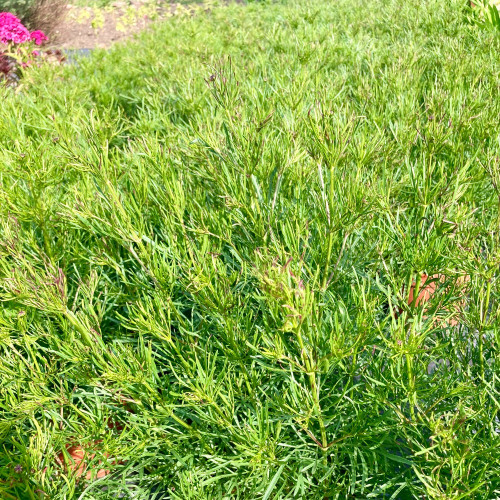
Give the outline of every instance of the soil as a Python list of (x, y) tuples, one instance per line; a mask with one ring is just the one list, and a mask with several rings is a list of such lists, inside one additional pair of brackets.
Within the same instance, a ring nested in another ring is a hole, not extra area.
[(114, 43), (131, 37), (149, 26), (152, 22), (170, 17), (190, 8), (189, 4), (178, 4), (169, 2), (157, 3), (151, 0), (132, 0), (131, 2), (119, 1), (113, 2), (109, 7), (101, 8), (85, 7), (69, 4), (60, 22), (51, 33), (49, 47), (54, 48), (79, 51), (87, 49), (102, 48), (107, 48)]

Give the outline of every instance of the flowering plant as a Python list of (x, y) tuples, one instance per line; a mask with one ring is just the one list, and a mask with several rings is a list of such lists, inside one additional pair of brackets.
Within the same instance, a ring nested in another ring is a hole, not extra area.
[(31, 65), (34, 59), (41, 56), (41, 52), (31, 50), (33, 44), (40, 45), (49, 39), (42, 31), (38, 30), (30, 32), (14, 14), (3, 11), (0, 15), (0, 79), (5, 79), (7, 83), (14, 84), (19, 80), (19, 74), (21, 69)]
[(36, 45), (40, 45), (45, 41), (49, 39), (47, 37), (42, 31), (38, 30), (31, 32), (25, 27), (17, 17), (10, 13), (4, 12), (0, 14), (0, 43), (7, 44), (11, 43), (18, 44), (34, 41)]

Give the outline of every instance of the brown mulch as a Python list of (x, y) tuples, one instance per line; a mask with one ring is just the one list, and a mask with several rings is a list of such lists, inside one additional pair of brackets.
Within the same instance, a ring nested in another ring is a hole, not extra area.
[(55, 30), (51, 38), (52, 45), (56, 46), (63, 49), (80, 49), (107, 48), (114, 42), (127, 38), (145, 28), (151, 21), (146, 20), (140, 25), (131, 26), (126, 33), (116, 30), (117, 12), (106, 13), (103, 27), (100, 29), (95, 29), (88, 23), (82, 23), (66, 17)]
[(148, 10), (147, 6), (152, 4), (150, 0), (133, 0), (130, 4), (122, 1), (114, 2), (109, 8), (96, 10), (91, 8), (72, 5), (68, 5), (65, 13), (52, 32), (50, 38), (50, 46), (54, 48), (79, 50), (83, 49), (106, 48), (116, 42), (127, 39), (145, 29), (153, 22), (174, 15), (179, 9), (179, 5), (167, 1), (159, 6), (155, 11), (150, 10), (145, 14), (141, 14), (141, 8)]

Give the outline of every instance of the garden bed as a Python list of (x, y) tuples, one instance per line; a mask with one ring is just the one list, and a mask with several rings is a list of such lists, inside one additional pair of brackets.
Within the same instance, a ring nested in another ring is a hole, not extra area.
[(53, 32), (53, 41), (52, 46), (63, 49), (75, 50), (82, 49), (107, 48), (113, 43), (125, 40), (135, 35), (149, 26), (152, 22), (164, 20), (173, 16), (192, 15), (203, 10), (212, 8), (218, 3), (227, 3), (223, 2), (214, 2), (210, 0), (204, 2), (193, 0), (180, 3), (171, 1), (145, 0), (132, 0), (131, 2), (125, 1), (118, 1), (101, 4), (83, 1), (78, 4), (69, 4), (65, 14)]

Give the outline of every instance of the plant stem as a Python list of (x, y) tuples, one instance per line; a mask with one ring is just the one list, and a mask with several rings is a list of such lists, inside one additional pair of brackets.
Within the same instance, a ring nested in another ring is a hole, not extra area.
[(301, 351), (301, 357), (308, 375), (308, 377), (312, 393), (314, 408), (319, 424), (320, 428), (323, 451), (326, 451), (328, 443), (327, 444), (326, 430), (322, 416), (319, 395), (319, 388), (317, 385), (316, 374), (313, 370), (312, 364), (310, 359), (306, 352), (306, 351), (300, 331), (300, 324), (296, 331), (296, 335)]

